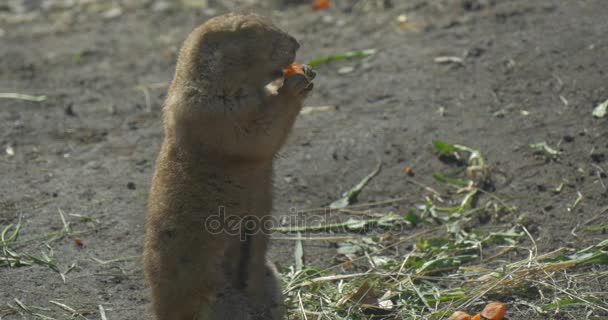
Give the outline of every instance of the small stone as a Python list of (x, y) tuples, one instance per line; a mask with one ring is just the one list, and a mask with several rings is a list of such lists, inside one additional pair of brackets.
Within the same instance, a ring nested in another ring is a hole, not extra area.
[(136, 186), (134, 182), (128, 182), (127, 184), (127, 188), (130, 190), (135, 190), (136, 188)]
[(356, 69), (352, 66), (341, 67), (338, 71), (337, 70), (338, 74), (347, 74), (352, 72)]
[(322, 18), (322, 22), (328, 24), (333, 24), (335, 20), (333, 17), (334, 16), (328, 15), (324, 15)]
[(123, 10), (119, 7), (115, 7), (105, 11), (102, 15), (102, 17), (106, 19), (112, 19), (120, 16), (123, 14)]
[(213, 8), (207, 8), (203, 10), (203, 14), (207, 16), (214, 16), (218, 14), (218, 10)]
[(157, 1), (152, 5), (151, 10), (154, 12), (163, 12), (168, 11), (171, 7), (170, 3), (166, 1)]
[(5, 150), (5, 151), (8, 156), (14, 156), (15, 154), (14, 148), (11, 146), (7, 146)]
[(507, 114), (507, 110), (503, 109), (501, 109), (493, 113), (493, 117), (494, 116), (498, 118), (504, 118)]
[(181, 0), (182, 5), (189, 8), (202, 9), (207, 8), (209, 7), (208, 2), (208, 0)]

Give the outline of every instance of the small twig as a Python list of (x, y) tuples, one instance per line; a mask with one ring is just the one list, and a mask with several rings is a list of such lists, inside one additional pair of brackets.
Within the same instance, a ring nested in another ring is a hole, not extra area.
[[(391, 199), (375, 202), (364, 203), (356, 205), (352, 205), (341, 209), (355, 209), (373, 207), (387, 205), (402, 202), (410, 199), (412, 197), (403, 197)], [(315, 208), (305, 209), (297, 212), (300, 213), (315, 213), (322, 212), (329, 213), (337, 209), (332, 209), (328, 207), (321, 207), (319, 208)]]
[(568, 211), (570, 212), (574, 210), (580, 203), (584, 198), (584, 197), (580, 191), (577, 191), (578, 196), (576, 200), (574, 202), (569, 208), (568, 206)]
[(23, 100), (25, 101), (40, 102), (44, 101), (48, 98), (44, 95), (40, 96), (36, 96), (24, 94), (14, 93), (0, 93), (0, 98), (8, 99)]
[(91, 257), (91, 259), (103, 265), (120, 262), (132, 260), (137, 258), (141, 256), (125, 256), (123, 257), (119, 257), (114, 259), (108, 260), (103, 260), (93, 257)]
[(516, 245), (512, 245), (508, 247), (507, 247), (499, 252), (485, 259), (484, 261), (490, 261), (504, 255), (517, 248), (517, 246)]
[(439, 192), (432, 188), (426, 185), (411, 178), (406, 178), (407, 183), (408, 182), (416, 185), (423, 188), (428, 191), (436, 195), (437, 196), (441, 197), (441, 195)]
[(300, 291), (298, 291), (298, 294), (297, 294), (299, 302), (299, 308), (304, 319), (304, 320), (308, 320), (307, 315), (306, 317), (306, 312), (305, 312), (301, 296)]
[(374, 217), (382, 217), (386, 215), (387, 214), (381, 213), (373, 213), (366, 211), (360, 211), (344, 208), (342, 209), (338, 209), (338, 212), (341, 213), (357, 215), (360, 215)]
[(424, 296), (417, 287), (416, 287), (411, 278), (412, 277), (408, 275), (408, 280), (410, 284), (419, 298), (429, 310), (433, 310), (432, 308), (424, 297)]
[(81, 315), (76, 310), (62, 303), (56, 301), (50, 300), (49, 303), (56, 305), (62, 309), (75, 315)]
[(343, 241), (357, 239), (358, 239), (362, 237), (350, 236), (332, 236), (322, 237), (324, 236), (318, 237), (304, 237), (300, 236), (292, 237), (279, 236), (277, 237), (271, 237), (271, 240), (278, 240), (283, 241), (281, 240), (294, 241)]
[(139, 90), (143, 92), (145, 100), (146, 106), (146, 110), (147, 112), (151, 112), (152, 110), (152, 105), (149, 91), (147, 87), (143, 85), (142, 85), (135, 87)]
[(608, 206), (601, 209), (600, 210), (598, 214), (588, 220), (583, 223), (583, 225), (588, 225), (592, 223), (601, 218), (601, 217), (604, 213), (608, 212)]
[(595, 164), (592, 164), (592, 166), (599, 170), (595, 172), (597, 173), (596, 174), (600, 183), (604, 190), (604, 192), (608, 191), (608, 189), (602, 178), (602, 173), (606, 173), (605, 172), (602, 167), (599, 166)]
[(107, 320), (106, 313), (105, 315), (105, 310), (101, 304), (98, 307), (101, 319), (103, 320)]
[(530, 255), (528, 263), (528, 268), (532, 267), (531, 266), (532, 261), (533, 261), (537, 258), (538, 254), (538, 248), (536, 242), (534, 238), (525, 227), (525, 226), (522, 225), (521, 227), (526, 234), (532, 242), (533, 248), (530, 253)]

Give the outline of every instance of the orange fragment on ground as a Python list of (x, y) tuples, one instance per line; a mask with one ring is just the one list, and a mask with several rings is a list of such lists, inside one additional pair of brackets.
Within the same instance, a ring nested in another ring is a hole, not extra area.
[(404, 173), (411, 177), (413, 177), (415, 175), (413, 170), (410, 166), (406, 166), (403, 170)]
[(79, 239), (77, 238), (73, 238), (73, 242), (79, 247), (83, 247), (84, 246), (83, 242)]
[(450, 316), (449, 320), (471, 320), (471, 315), (468, 314), (462, 311), (456, 311)]
[(305, 74), (301, 66), (301, 65), (294, 63), (290, 65), (283, 70), (283, 74), (284, 78), (287, 78), (292, 75), (298, 73), (303, 75)]
[(504, 303), (498, 302), (493, 302), (486, 305), (480, 315), (489, 320), (501, 320), (503, 317), (506, 311), (506, 306)]
[(477, 314), (470, 319), (472, 320), (480, 320), (481, 317), (480, 314)]
[(328, 8), (330, 4), (330, 0), (314, 0), (312, 4), (312, 8), (315, 10), (318, 10)]

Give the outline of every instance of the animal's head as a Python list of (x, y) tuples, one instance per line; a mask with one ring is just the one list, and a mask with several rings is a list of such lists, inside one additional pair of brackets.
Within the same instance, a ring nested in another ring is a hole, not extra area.
[[(191, 33), (181, 49), (175, 76), (164, 107), (165, 135), (181, 140), (180, 144), (192, 146), (192, 150), (223, 159), (243, 159), (267, 163), (280, 148), (300, 108), (281, 104), (281, 108), (266, 104), (267, 84), (276, 79), (283, 79), (283, 69), (293, 63), (299, 45), (296, 40), (261, 17), (253, 14), (228, 14), (211, 19)], [(289, 103), (301, 104), (294, 100)]]
[(260, 88), (275, 79), (282, 77), (283, 68), (293, 63), (299, 46), (298, 42), (292, 37), (277, 28), (270, 22), (255, 14), (228, 14), (211, 19), (193, 32), (190, 36), (181, 52), (177, 69), (178, 76), (183, 76), (189, 81), (202, 81), (204, 89), (210, 91), (219, 90), (225, 93), (237, 92), (244, 87), (253, 87)]

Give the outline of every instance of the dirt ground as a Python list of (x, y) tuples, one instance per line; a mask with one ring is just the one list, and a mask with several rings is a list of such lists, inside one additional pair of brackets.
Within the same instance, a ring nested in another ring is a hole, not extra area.
[[(36, 317), (14, 309), (17, 300), (41, 314), (61, 318), (67, 313), (49, 300), (92, 312), (87, 319), (100, 319), (97, 305), (104, 305), (108, 319), (148, 319), (148, 302), (139, 256), (142, 250), (144, 208), (156, 153), (161, 139), (160, 108), (175, 65), (176, 51), (191, 29), (215, 14), (245, 6), (267, 15), (301, 42), (298, 61), (359, 49), (375, 49), (377, 53), (369, 58), (331, 62), (318, 67), (314, 93), (307, 101), (306, 106), (337, 106), (336, 110), (303, 113), (276, 166), (276, 215), (325, 206), (360, 181), (381, 159), (383, 168), (359, 196), (360, 204), (404, 197), (402, 201), (377, 210), (400, 212), (423, 203), (426, 190), (409, 182), (403, 167), (411, 167), (419, 184), (437, 186), (431, 173), (445, 169), (430, 144), (437, 139), (480, 149), (498, 177), (491, 193), (518, 210), (475, 222), (479, 227), (499, 230), (523, 220), (541, 253), (561, 247), (580, 249), (606, 238), (605, 232), (585, 232), (585, 225), (607, 223), (608, 118), (592, 118), (592, 109), (608, 98), (608, 7), (604, 0), (471, 0), (335, 1), (328, 10), (311, 11), (307, 0), (284, 5), (277, 1), (211, 1), (211, 8), (199, 8), (159, 1), (16, 1), (0, 4), (0, 91), (47, 96), (42, 102), (0, 98), (0, 226), (22, 223), (19, 240), (34, 240), (18, 249), (36, 256), (51, 255), (65, 278), (45, 265), (0, 268), (0, 319), (31, 319)], [(331, 242), (304, 242), (306, 265), (328, 266), (335, 263), (336, 249)], [(293, 264), (293, 241), (274, 240), (270, 255), (283, 269)], [(60, 211), (76, 234), (44, 245), (45, 235), (64, 229)], [(555, 157), (541, 156), (528, 145), (544, 141), (561, 153)], [(589, 285), (597, 292), (608, 292), (605, 278)], [(437, 63), (436, 56), (461, 58), (453, 63)], [(125, 257), (125, 261), (104, 264), (93, 259), (110, 260)], [(584, 319), (584, 308), (569, 317)], [(513, 257), (525, 257), (529, 252), (513, 252)], [(517, 315), (536, 318), (524, 309)], [(550, 191), (563, 183), (560, 194)], [(571, 210), (580, 193), (582, 200)]]

